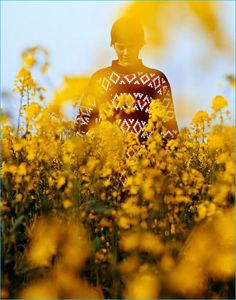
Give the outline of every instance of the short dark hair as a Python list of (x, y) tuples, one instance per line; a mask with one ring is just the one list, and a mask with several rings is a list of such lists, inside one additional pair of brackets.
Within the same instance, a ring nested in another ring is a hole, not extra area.
[(144, 30), (142, 24), (134, 18), (128, 17), (123, 17), (119, 19), (113, 24), (111, 31), (111, 47), (115, 42), (119, 42), (123, 43), (127, 42), (132, 44), (136, 44), (143, 45), (144, 43)]

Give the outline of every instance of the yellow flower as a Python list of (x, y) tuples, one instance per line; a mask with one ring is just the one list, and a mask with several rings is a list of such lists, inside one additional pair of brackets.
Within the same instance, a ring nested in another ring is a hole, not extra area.
[(148, 232), (144, 233), (145, 234), (140, 235), (139, 249), (142, 251), (148, 252), (155, 255), (159, 255), (163, 252), (165, 248), (164, 246), (157, 236), (152, 233)]
[[(55, 111), (61, 111), (63, 108), (64, 104), (69, 102), (70, 103), (75, 105), (78, 106), (79, 98), (80, 100), (82, 96), (88, 83), (88, 79), (87, 77), (79, 76), (66, 76), (63, 78), (63, 82), (60, 88), (59, 88), (55, 91), (52, 99), (49, 105), (50, 105), (52, 110)], [(89, 107), (92, 103), (83, 103), (83, 105), (88, 105)]]
[(133, 256), (131, 256), (125, 259), (119, 264), (118, 268), (120, 272), (124, 274), (136, 272), (134, 271), (137, 270), (139, 266), (139, 260), (137, 256), (135, 255)]
[(197, 112), (193, 118), (192, 121), (193, 124), (200, 125), (204, 124), (204, 122), (208, 122), (210, 119), (208, 113), (206, 111), (202, 111), (202, 110), (198, 112)]
[(235, 254), (232, 248), (230, 251), (226, 249), (225, 250), (218, 253), (216, 252), (213, 259), (210, 262), (208, 267), (208, 271), (211, 275), (213, 277), (217, 279), (221, 280), (222, 278), (227, 279), (233, 278), (235, 274)]
[(17, 143), (13, 145), (13, 148), (15, 152), (17, 152), (21, 151), (21, 150), (23, 146), (22, 144)]
[(228, 106), (228, 101), (222, 96), (217, 96), (213, 98), (212, 102), (212, 106), (211, 106), (214, 111), (217, 112), (223, 109), (223, 108)]
[(35, 56), (31, 53), (28, 53), (22, 57), (24, 66), (26, 67), (30, 67), (29, 68), (34, 66), (36, 64), (36, 60)]
[(121, 216), (119, 219), (118, 224), (121, 228), (128, 229), (130, 226), (130, 219), (126, 218), (128, 217)]
[(66, 179), (63, 175), (62, 177), (60, 177), (57, 183), (57, 189), (59, 189), (66, 183)]
[(114, 103), (116, 109), (117, 108), (124, 109), (124, 111), (128, 114), (134, 111), (134, 107), (135, 101), (133, 97), (129, 94), (123, 93), (119, 95), (119, 96)]
[(36, 155), (36, 153), (34, 149), (28, 149), (28, 153), (27, 158), (29, 161), (33, 161), (35, 159)]
[(21, 201), (23, 197), (22, 194), (17, 194), (16, 197), (16, 201), (19, 202)]
[(191, 203), (191, 198), (188, 196), (176, 196), (176, 202), (181, 203)]
[(206, 278), (204, 275), (203, 268), (201, 268), (196, 265), (193, 266), (190, 262), (186, 261), (187, 262), (182, 262), (172, 271), (168, 277), (168, 282), (171, 290), (175, 291), (188, 298), (192, 297), (195, 298), (201, 295), (202, 291), (205, 289), (206, 283)]
[(27, 106), (26, 111), (26, 120), (28, 121), (37, 117), (41, 110), (42, 109), (39, 103), (35, 102), (31, 103), (31, 104)]
[(138, 274), (134, 275), (132, 279), (127, 282), (127, 286), (125, 291), (123, 296), (127, 299), (157, 299), (159, 294), (160, 284), (158, 279), (156, 275), (149, 271), (144, 271), (146, 272), (139, 272)]
[(24, 97), (27, 92), (29, 96), (34, 96), (36, 91), (36, 83), (32, 77), (31, 74), (31, 72), (27, 69), (23, 67), (24, 68), (21, 68), (16, 77), (15, 84), (15, 90), (16, 90), (20, 93), (21, 97)]
[(27, 78), (31, 77), (31, 72), (27, 69), (23, 67), (24, 68), (21, 68), (16, 77), (19, 81), (20, 80), (23, 78), (24, 79), (29, 79)]
[(20, 297), (22, 299), (34, 299), (36, 296), (37, 294), (37, 298), (42, 299), (54, 299), (58, 298), (58, 292), (55, 283), (51, 284), (53, 283), (47, 279), (42, 281), (37, 281), (28, 286), (21, 292)]
[(120, 248), (124, 251), (131, 251), (137, 248), (139, 243), (139, 234), (135, 233), (127, 233), (122, 236), (120, 242)]
[(170, 255), (166, 254), (162, 257), (162, 258), (160, 262), (160, 265), (162, 269), (166, 272), (170, 271), (174, 266), (174, 260)]
[(150, 111), (149, 122), (148, 122), (153, 128), (152, 124), (157, 122), (158, 121), (166, 122), (169, 118), (167, 114), (167, 112), (166, 107), (162, 104), (160, 100), (156, 99), (153, 99), (150, 105)]
[(212, 135), (210, 132), (210, 136), (209, 134), (207, 141), (209, 149), (211, 149), (222, 148), (225, 142), (224, 136), (223, 135), (219, 133), (219, 134), (212, 133)]
[(49, 266), (50, 264), (51, 257), (56, 254), (56, 248), (58, 237), (59, 231), (58, 233), (58, 228), (55, 226), (50, 229), (46, 223), (43, 223), (39, 224), (34, 233), (33, 240), (31, 244), (31, 247), (28, 254), (28, 259), (31, 264), (35, 266)]
[(63, 207), (66, 209), (72, 207), (73, 205), (71, 201), (67, 199), (63, 200)]
[(26, 163), (21, 163), (17, 170), (17, 174), (22, 175), (26, 175), (27, 174), (27, 170)]

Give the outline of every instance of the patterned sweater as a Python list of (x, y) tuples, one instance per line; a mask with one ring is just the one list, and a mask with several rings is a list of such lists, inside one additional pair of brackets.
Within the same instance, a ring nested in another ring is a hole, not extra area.
[(112, 61), (112, 66), (99, 70), (93, 74), (89, 82), (88, 88), (82, 99), (78, 114), (76, 119), (76, 123), (75, 127), (79, 134), (83, 136), (93, 124), (99, 122), (99, 114), (98, 103), (110, 101), (112, 103), (117, 100), (118, 97), (125, 93), (131, 96), (134, 102), (134, 110), (128, 113), (121, 107), (116, 107), (115, 110), (116, 111), (115, 116), (119, 116), (118, 118), (113, 116), (112, 121), (117, 122), (122, 131), (131, 132), (135, 132), (138, 136), (140, 141), (147, 139), (143, 135), (142, 128), (147, 124), (149, 117), (149, 107), (152, 99), (160, 99), (167, 110), (167, 114), (169, 119), (165, 124), (166, 131), (161, 133), (164, 141), (175, 138), (178, 133), (178, 128), (175, 116), (170, 85), (165, 75), (159, 70), (149, 68), (144, 65), (140, 59), (137, 64), (130, 67), (124, 67), (118, 64), (118, 60)]

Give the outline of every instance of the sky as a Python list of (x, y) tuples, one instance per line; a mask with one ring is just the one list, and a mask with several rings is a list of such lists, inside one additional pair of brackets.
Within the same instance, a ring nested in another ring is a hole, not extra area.
[[(60, 85), (64, 75), (90, 75), (98, 69), (110, 65), (112, 59), (116, 59), (114, 52), (110, 45), (110, 29), (120, 12), (127, 4), (123, 1), (1, 1), (1, 91), (10, 91), (13, 87), (15, 77), (21, 65), (20, 54), (25, 48), (40, 44), (49, 50), (50, 58), (50, 66), (48, 77), (51, 91)], [(200, 109), (209, 110), (211, 99), (217, 95), (224, 95), (229, 100), (231, 112), (235, 112), (234, 99), (234, 91), (229, 89), (225, 81), (225, 74), (235, 74), (235, 64), (234, 59), (230, 59), (220, 53), (214, 53), (215, 59), (213, 64), (203, 60), (199, 54), (205, 51), (205, 39), (197, 34), (193, 36), (193, 32), (182, 23), (177, 28), (173, 28), (171, 45), (162, 56), (147, 56), (148, 49), (143, 48), (142, 59), (147, 66), (162, 70), (167, 76), (171, 84), (177, 118), (180, 127), (190, 123), (194, 113)], [(224, 6), (220, 13), (221, 21), (233, 39), (235, 35), (235, 1), (225, 1)], [(11, 113), (14, 119), (18, 108), (17, 97), (15, 96), (2, 102), (3, 109)], [(75, 118), (76, 111), (71, 112), (71, 119)], [(198, 64), (205, 64), (207, 68), (200, 68)]]

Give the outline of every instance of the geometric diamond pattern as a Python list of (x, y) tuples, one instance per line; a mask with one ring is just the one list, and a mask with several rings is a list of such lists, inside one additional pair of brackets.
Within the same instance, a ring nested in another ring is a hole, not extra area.
[(121, 121), (120, 127), (123, 132), (129, 132), (131, 127), (131, 126), (128, 121), (128, 120), (125, 119)]
[[(165, 125), (166, 131), (162, 133), (163, 137), (168, 139), (176, 136), (178, 132), (178, 128), (175, 117), (170, 85), (165, 75), (158, 70), (146, 68), (141, 62), (139, 69), (133, 71), (121, 72), (115, 64), (107, 68), (99, 70), (92, 78), (87, 93), (84, 98), (89, 97), (93, 99), (95, 103), (100, 103), (103, 101), (110, 101), (112, 104), (120, 95), (125, 93), (130, 95), (134, 101), (134, 111), (129, 114), (125, 113), (124, 108), (126, 107), (116, 107), (116, 114), (119, 118), (115, 120), (123, 132), (134, 132), (142, 139), (144, 135), (142, 128), (147, 124), (149, 115), (149, 106), (153, 99), (160, 99), (164, 105), (167, 111), (168, 121)], [(99, 122), (99, 114), (94, 105), (93, 107), (88, 107), (80, 106), (79, 112), (76, 120), (77, 128), (80, 128), (80, 133), (85, 134), (88, 130), (93, 121)], [(93, 92), (98, 90), (99, 92), (95, 96)], [(83, 97), (81, 102), (83, 105)], [(148, 134), (146, 134), (146, 138), (148, 138)]]
[(136, 78), (136, 74), (132, 73), (134, 74), (127, 75), (123, 77), (126, 79), (126, 80), (128, 84), (131, 84)]
[(109, 78), (110, 79), (112, 83), (117, 84), (118, 80), (119, 82), (120, 77), (117, 73), (113, 72), (112, 73)]
[(102, 87), (106, 90), (104, 91), (108, 91), (109, 86), (110, 84), (109, 80), (105, 77), (104, 76), (102, 83)]
[(155, 77), (152, 81), (154, 85), (155, 90), (158, 90), (156, 89), (160, 88), (161, 84), (161, 80), (159, 75)]
[(144, 86), (149, 80), (150, 82), (150, 76), (149, 78), (148, 74), (144, 74), (144, 75), (140, 77), (140, 79)]

